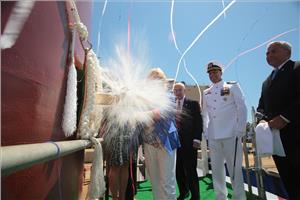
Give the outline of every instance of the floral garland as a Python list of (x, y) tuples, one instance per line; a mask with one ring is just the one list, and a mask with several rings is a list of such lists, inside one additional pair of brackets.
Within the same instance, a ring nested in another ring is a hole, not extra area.
[[(98, 199), (104, 194), (105, 190), (105, 184), (103, 170), (103, 166), (102, 147), (100, 141), (95, 138), (98, 134), (101, 124), (102, 116), (102, 112), (103, 108), (100, 104), (96, 104), (96, 100), (95, 99), (96, 93), (100, 93), (102, 89), (101, 74), (101, 70), (98, 58), (92, 49), (85, 49), (86, 53), (85, 77), (84, 87), (84, 100), (81, 114), (77, 131), (78, 135), (81, 139), (89, 139), (93, 143), (94, 149), (94, 153), (92, 165), (91, 176), (91, 183), (90, 181), (87, 197), (86, 199)], [(81, 21), (74, 1), (70, 0), (72, 11), (75, 21), (75, 28), (77, 31), (82, 42), (83, 41), (87, 41), (88, 36), (88, 32), (86, 27)]]
[(85, 71), (85, 86), (84, 103), (82, 112), (79, 124), (79, 136), (84, 139), (88, 139), (91, 137), (97, 137), (98, 133), (101, 123), (102, 115), (102, 111), (103, 109), (101, 105), (97, 105), (95, 101), (95, 97), (97, 93), (101, 92), (102, 88), (102, 83), (100, 79), (100, 65), (98, 59), (92, 49), (87, 55), (87, 61)]

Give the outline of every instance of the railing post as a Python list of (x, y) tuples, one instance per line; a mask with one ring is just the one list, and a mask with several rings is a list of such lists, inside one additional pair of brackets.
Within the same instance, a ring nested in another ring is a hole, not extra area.
[(254, 153), (254, 157), (255, 169), (256, 178), (258, 193), (259, 197), (260, 197), (265, 200), (266, 199), (266, 195), (264, 187), (263, 178), (263, 171), (262, 166), (261, 157), (257, 155), (256, 142), (256, 137), (255, 128), (257, 124), (255, 114), (256, 112), (253, 106), (252, 108), (252, 119), (253, 121), (252, 126), (252, 130), (254, 134), (253, 135), (253, 139), (252, 144), (253, 142), (253, 148), (255, 149)]
[(243, 139), (243, 148), (245, 163), (245, 168), (247, 183), (248, 187), (248, 191), (250, 194), (254, 194), (252, 192), (252, 186), (250, 176), (250, 171), (249, 158), (248, 154), (247, 141), (248, 134), (246, 134), (246, 135)]

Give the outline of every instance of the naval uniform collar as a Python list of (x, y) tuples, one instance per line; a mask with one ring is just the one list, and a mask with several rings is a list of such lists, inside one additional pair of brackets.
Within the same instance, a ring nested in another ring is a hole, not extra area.
[(223, 87), (224, 82), (225, 81), (221, 80), (218, 82), (213, 84), (213, 88), (219, 88)]

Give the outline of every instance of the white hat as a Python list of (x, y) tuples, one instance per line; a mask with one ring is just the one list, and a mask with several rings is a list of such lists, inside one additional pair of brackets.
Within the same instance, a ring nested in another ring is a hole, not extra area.
[(208, 63), (206, 67), (207, 67), (207, 73), (208, 73), (213, 70), (218, 70), (222, 71), (223, 67), (224, 66), (220, 63), (216, 61), (212, 61)]

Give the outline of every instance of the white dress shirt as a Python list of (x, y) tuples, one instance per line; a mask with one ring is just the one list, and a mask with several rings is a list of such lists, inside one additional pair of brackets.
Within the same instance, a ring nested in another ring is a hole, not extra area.
[(181, 111), (183, 106), (183, 101), (184, 103), (185, 95), (184, 97), (180, 98), (182, 99), (176, 98), (176, 109)]

